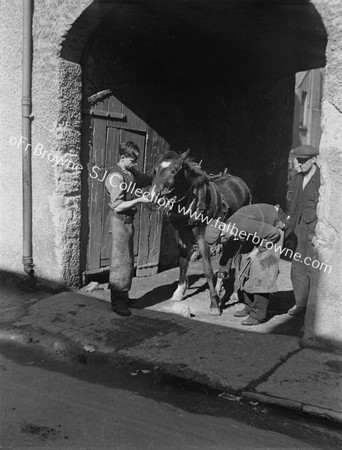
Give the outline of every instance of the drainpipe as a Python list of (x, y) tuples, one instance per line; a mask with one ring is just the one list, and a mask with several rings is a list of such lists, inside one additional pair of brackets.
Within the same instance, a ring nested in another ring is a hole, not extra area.
[(23, 200), (23, 259), (24, 271), (32, 278), (34, 274), (32, 252), (32, 166), (31, 162), (32, 150), (31, 129), (32, 113), (31, 91), (32, 79), (32, 28), (33, 0), (23, 0), (23, 62), (22, 85), (22, 178)]

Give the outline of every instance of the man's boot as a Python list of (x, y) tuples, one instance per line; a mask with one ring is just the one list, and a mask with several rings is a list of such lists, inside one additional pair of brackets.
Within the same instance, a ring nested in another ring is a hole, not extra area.
[(126, 317), (131, 315), (131, 312), (128, 307), (129, 298), (128, 296), (128, 292), (123, 292), (111, 290), (111, 300), (112, 310), (117, 314), (121, 316), (125, 316)]

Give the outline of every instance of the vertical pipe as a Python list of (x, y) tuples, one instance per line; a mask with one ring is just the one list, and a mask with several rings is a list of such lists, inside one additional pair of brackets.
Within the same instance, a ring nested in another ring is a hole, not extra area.
[(34, 274), (32, 252), (32, 168), (31, 159), (32, 153), (31, 126), (32, 114), (31, 116), (32, 106), (31, 98), (32, 74), (32, 26), (33, 0), (23, 0), (23, 62), (22, 85), (22, 178), (23, 200), (23, 259), (24, 271), (32, 278)]

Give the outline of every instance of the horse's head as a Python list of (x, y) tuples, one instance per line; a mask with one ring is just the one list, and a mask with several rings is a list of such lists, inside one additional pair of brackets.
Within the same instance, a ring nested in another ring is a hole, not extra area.
[(178, 193), (175, 191), (177, 184), (184, 182), (184, 178), (183, 165), (189, 154), (190, 150), (186, 151), (180, 155), (172, 151), (165, 153), (157, 162), (154, 169), (153, 176), (152, 187), (151, 191), (156, 195), (168, 197), (172, 197)]

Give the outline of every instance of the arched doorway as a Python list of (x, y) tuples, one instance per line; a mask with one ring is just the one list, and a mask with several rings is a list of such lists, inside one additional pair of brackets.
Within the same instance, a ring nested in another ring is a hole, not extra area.
[[(182, 151), (190, 146), (194, 159), (203, 160), (203, 165), (209, 172), (228, 167), (230, 171), (250, 181), (262, 167), (265, 156), (272, 154), (274, 159), (286, 158), (291, 147), (294, 91), (294, 74), (299, 71), (324, 66), (326, 37), (322, 20), (312, 4), (305, 1), (287, 5), (276, 2), (269, 5), (264, 2), (199, 2), (195, 9), (191, 1), (161, 3), (153, 1), (142, 4), (118, 4), (98, 1), (91, 4), (75, 23), (64, 41), (62, 53), (65, 76), (76, 85), (78, 98), (67, 98), (71, 108), (89, 110), (87, 98), (109, 89), (116, 99), (149, 127), (155, 140), (155, 148), (158, 152), (170, 148)], [(81, 271), (87, 270), (88, 261), (85, 243), (89, 241), (89, 170), (82, 171), (82, 194)], [(82, 157), (86, 168), (91, 162), (86, 150), (89, 140), (83, 126)], [(85, 113), (83, 124), (88, 120)]]

